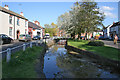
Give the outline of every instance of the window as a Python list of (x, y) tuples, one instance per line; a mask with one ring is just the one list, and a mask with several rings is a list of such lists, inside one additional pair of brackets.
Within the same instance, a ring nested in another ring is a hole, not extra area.
[(17, 24), (19, 27), (19, 18), (17, 18)]
[(12, 27), (10, 27), (9, 30), (9, 36), (12, 36)]
[(9, 23), (12, 24), (12, 16), (10, 14), (9, 19)]
[(25, 34), (27, 34), (27, 29), (25, 29)]
[(25, 21), (25, 27), (27, 27), (27, 21)]

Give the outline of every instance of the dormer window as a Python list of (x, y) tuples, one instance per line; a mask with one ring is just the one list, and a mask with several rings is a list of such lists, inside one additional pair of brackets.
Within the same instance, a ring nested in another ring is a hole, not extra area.
[(17, 25), (19, 26), (20, 25), (19, 22), (19, 18), (17, 18)]
[(9, 23), (12, 24), (12, 15), (10, 15), (9, 18)]

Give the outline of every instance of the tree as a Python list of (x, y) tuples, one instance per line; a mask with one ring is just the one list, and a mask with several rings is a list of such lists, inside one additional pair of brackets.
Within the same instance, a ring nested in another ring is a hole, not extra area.
[(45, 33), (49, 33), (51, 37), (56, 36), (57, 36), (58, 29), (57, 25), (52, 22), (51, 25), (47, 24), (43, 25), (45, 26)]
[[(96, 2), (84, 2), (80, 3), (82, 10), (82, 12), (86, 15), (83, 15), (83, 16), (85, 20), (84, 19), (84, 24), (81, 26), (84, 26), (86, 30), (86, 33), (89, 33), (94, 31), (98, 26), (102, 26), (102, 21), (103, 21), (105, 16), (104, 15), (103, 13), (100, 13), (99, 8), (100, 7), (98, 7)], [(87, 24), (87, 25), (86, 26), (86, 24)]]
[(97, 29), (98, 26), (103, 26), (102, 21), (103, 21), (105, 16), (104, 17), (103, 13), (100, 13), (99, 8), (100, 7), (98, 7), (96, 2), (85, 2), (85, 0), (82, 1), (84, 2), (78, 2), (74, 3), (74, 5), (69, 12), (67, 12), (58, 17), (58, 25), (63, 29), (67, 31), (65, 32), (71, 33), (74, 37), (76, 33), (77, 35), (78, 33), (78, 38), (80, 38), (81, 34), (82, 33), (86, 32), (86, 34), (92, 32), (96, 29)]

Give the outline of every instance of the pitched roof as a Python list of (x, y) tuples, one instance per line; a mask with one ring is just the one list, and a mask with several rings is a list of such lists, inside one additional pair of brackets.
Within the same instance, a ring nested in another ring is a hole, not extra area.
[(28, 27), (35, 28), (36, 29), (40, 29), (41, 27), (32, 22), (28, 22)]
[(120, 25), (120, 21), (115, 23), (110, 27), (116, 27), (114, 26)]
[(103, 29), (107, 29), (108, 27), (112, 27), (114, 25), (112, 24), (109, 25)]
[(13, 15), (23, 19), (28, 20), (28, 19), (21, 15), (12, 11), (11, 11), (0, 6), (0, 11)]

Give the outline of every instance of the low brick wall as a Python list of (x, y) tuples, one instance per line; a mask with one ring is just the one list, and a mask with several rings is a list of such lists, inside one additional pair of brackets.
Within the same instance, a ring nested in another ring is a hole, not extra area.
[[(120, 71), (120, 61), (116, 61), (114, 60), (108, 59), (102, 56), (100, 56), (92, 52), (84, 50), (79, 49), (72, 46), (67, 45), (64, 47), (68, 50), (73, 51), (78, 53), (80, 53), (74, 56), (78, 57), (82, 56), (80, 55), (87, 57), (89, 57), (92, 61), (93, 62), (97, 64), (99, 64), (104, 67), (108, 68), (109, 67), (114, 71), (118, 73), (120, 73), (120, 72), (117, 71)], [(108, 54), (108, 56), (109, 56), (109, 55)]]

